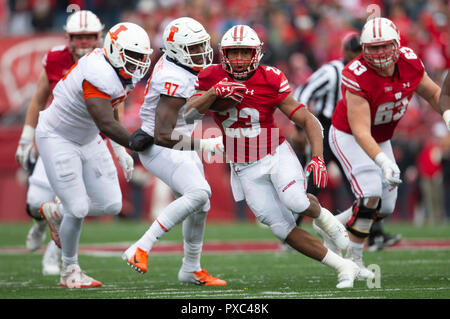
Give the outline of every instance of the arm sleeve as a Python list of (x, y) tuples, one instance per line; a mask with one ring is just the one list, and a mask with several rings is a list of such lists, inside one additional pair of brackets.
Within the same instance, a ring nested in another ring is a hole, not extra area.
[(94, 97), (103, 98), (109, 100), (110, 98), (111, 97), (107, 94), (101, 91), (96, 87), (86, 80), (84, 80), (82, 85), (83, 89), (84, 100), (86, 100), (89, 98)]

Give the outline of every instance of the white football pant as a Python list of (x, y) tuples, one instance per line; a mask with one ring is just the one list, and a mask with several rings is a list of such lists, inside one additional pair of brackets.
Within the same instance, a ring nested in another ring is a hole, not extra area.
[(279, 146), (273, 155), (270, 154), (257, 161), (249, 163), (231, 163), (231, 184), (235, 200), (245, 199), (252, 211), (260, 222), (269, 226), (273, 234), (283, 242), (296, 225), (295, 219), (292, 213), (301, 213), (308, 209), (310, 205), (309, 199), (306, 194), (306, 180), (302, 166), (289, 144), (286, 141)]
[[(195, 151), (186, 151), (174, 150), (156, 145), (153, 145), (151, 148), (139, 154), (141, 162), (146, 169), (170, 187), (176, 199), (167, 206), (158, 216), (157, 221), (167, 232), (180, 222), (183, 222), (182, 226), (182, 230), (184, 242), (184, 254), (182, 270), (188, 272), (197, 271), (201, 270), (200, 263), (200, 257), (202, 249), (206, 217), (210, 207), (209, 197), (211, 196), (211, 189), (205, 178), (204, 173), (203, 166), (199, 157)], [(148, 232), (153, 232), (153, 226), (151, 226)]]
[[(384, 178), (382, 171), (366, 153), (356, 141), (353, 135), (337, 130), (334, 126), (330, 126), (329, 144), (333, 152), (341, 164), (351, 185), (354, 194), (356, 198), (380, 197), (382, 201), (380, 211), (380, 216), (383, 217), (393, 213), (397, 197), (398, 188), (388, 185)], [(383, 152), (393, 161), (395, 161), (390, 141), (386, 141), (378, 144)]]

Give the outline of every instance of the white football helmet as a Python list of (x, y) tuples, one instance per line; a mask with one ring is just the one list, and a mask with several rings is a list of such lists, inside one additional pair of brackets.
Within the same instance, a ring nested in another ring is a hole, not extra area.
[[(171, 58), (183, 65), (198, 71), (211, 64), (213, 60), (213, 50), (210, 44), (210, 36), (202, 25), (197, 21), (188, 17), (183, 17), (174, 20), (167, 25), (163, 34), (164, 47), (163, 51)], [(201, 46), (194, 51), (193, 50), (192, 46), (199, 45)]]
[[(102, 31), (103, 33), (104, 26), (96, 15), (92, 12), (88, 10), (82, 10), (75, 12), (68, 17), (64, 28), (69, 38), (69, 47), (70, 51), (80, 57), (97, 47), (101, 47)], [(94, 35), (97, 37), (88, 42), (84, 41), (78, 41), (72, 37), (78, 35)]]
[[(234, 78), (241, 79), (246, 78), (248, 74), (254, 71), (258, 68), (261, 59), (263, 55), (262, 50), (263, 43), (260, 40), (256, 32), (250, 27), (246, 25), (236, 25), (226, 31), (221, 40), (220, 45), (221, 58), (222, 66), (227, 73), (231, 74)], [(253, 49), (252, 56), (250, 60), (241, 60), (229, 61), (226, 50), (234, 48), (249, 48)], [(248, 66), (244, 72), (237, 72), (233, 70), (231, 62), (236, 63), (241, 63)]]
[(150, 56), (153, 52), (147, 32), (141, 27), (133, 23), (123, 22), (124, 23), (119, 23), (112, 27), (105, 36), (104, 47), (105, 55), (113, 67), (119, 69), (119, 73), (123, 78), (128, 79), (132, 77), (139, 79), (143, 78), (150, 68), (151, 62)]
[[(400, 36), (397, 28), (391, 20), (384, 18), (377, 17), (366, 22), (362, 30), (361, 36), (362, 52), (363, 57), (371, 67), (377, 70), (381, 70), (385, 69), (398, 60), (400, 53), (399, 49), (400, 47)], [(374, 46), (389, 45), (388, 49), (382, 50), (375, 50)]]

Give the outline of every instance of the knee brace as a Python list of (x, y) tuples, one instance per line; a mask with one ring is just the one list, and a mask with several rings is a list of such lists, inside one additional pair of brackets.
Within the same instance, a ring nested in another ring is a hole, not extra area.
[(364, 199), (360, 198), (354, 202), (352, 209), (352, 216), (346, 224), (346, 229), (350, 232), (357, 237), (361, 238), (365, 238), (369, 236), (371, 227), (373, 223), (377, 218), (381, 204), (381, 200), (380, 198), (376, 208), (369, 208), (364, 205)]

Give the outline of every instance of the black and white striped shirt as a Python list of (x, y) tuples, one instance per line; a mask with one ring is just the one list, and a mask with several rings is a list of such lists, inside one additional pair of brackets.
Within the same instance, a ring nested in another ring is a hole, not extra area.
[[(338, 101), (342, 98), (342, 95), (340, 87), (341, 81), (341, 73), (344, 67), (344, 64), (342, 60), (335, 60), (323, 65), (310, 76), (306, 84), (297, 88), (294, 93), (294, 98), (300, 103), (312, 108), (313, 113), (318, 117), (321, 118), (331, 119), (333, 113)], [(314, 105), (310, 105), (312, 101)]]

